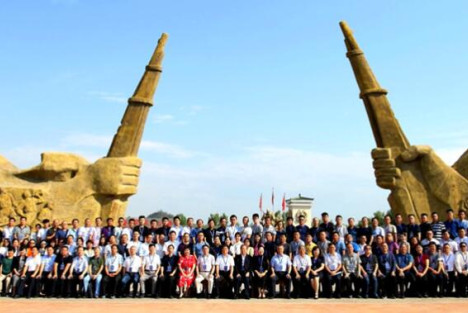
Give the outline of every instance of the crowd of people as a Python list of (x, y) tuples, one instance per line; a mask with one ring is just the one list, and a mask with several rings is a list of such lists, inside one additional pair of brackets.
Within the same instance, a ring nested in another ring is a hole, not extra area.
[(468, 278), (468, 245), (466, 211), (460, 210), (456, 219), (453, 210), (449, 209), (443, 222), (436, 213), (420, 215), (418, 224), (415, 215), (409, 215), (404, 222), (401, 215), (385, 216), (383, 225), (375, 218), (364, 217), (358, 222), (349, 217), (346, 226), (339, 214), (333, 223), (327, 213), (321, 214), (321, 219), (313, 218), (311, 225), (306, 225), (304, 216), (300, 216), (297, 226), (291, 217), (284, 222), (274, 220), (268, 215), (261, 217), (254, 213), (251, 220), (245, 215), (239, 224), (236, 215), (220, 219), (218, 226), (211, 218), (205, 226), (203, 220), (188, 218), (185, 226), (178, 217), (147, 221), (144, 216), (134, 219), (119, 218), (115, 226), (113, 218), (108, 218), (104, 226), (101, 218), (83, 220), (83, 226), (77, 218), (71, 221), (45, 220), (31, 229), (23, 216), (18, 222), (12, 217), (1, 232), (0, 261), (0, 290), (2, 296), (21, 297), (87, 297), (91, 298), (140, 297), (159, 297), (248, 298), (302, 297), (309, 298), (330, 297), (383, 298), (467, 296)]

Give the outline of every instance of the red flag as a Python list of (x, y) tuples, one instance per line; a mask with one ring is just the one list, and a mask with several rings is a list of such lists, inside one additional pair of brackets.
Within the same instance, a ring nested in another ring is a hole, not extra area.
[(282, 210), (284, 213), (286, 206), (285, 194), (283, 195), (282, 204)]
[(274, 187), (272, 190), (272, 199), (271, 197), (272, 207), (274, 211)]
[(259, 208), (262, 213), (263, 213), (262, 204), (262, 194), (260, 195), (259, 204)]

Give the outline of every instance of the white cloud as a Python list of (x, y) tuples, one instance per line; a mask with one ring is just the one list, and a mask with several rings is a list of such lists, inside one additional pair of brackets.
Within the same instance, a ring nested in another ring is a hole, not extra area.
[(88, 94), (96, 97), (107, 102), (114, 103), (127, 103), (128, 101), (128, 97), (120, 93), (114, 93), (99, 91), (92, 91), (88, 93)]
[(189, 158), (195, 155), (195, 153), (179, 146), (162, 142), (143, 140), (141, 144), (141, 149), (149, 151), (154, 151), (158, 153), (166, 155), (177, 158)]
[(169, 122), (174, 120), (174, 116), (169, 114), (161, 114), (163, 115), (159, 115), (155, 116), (154, 121), (154, 122), (158, 124), (166, 122)]

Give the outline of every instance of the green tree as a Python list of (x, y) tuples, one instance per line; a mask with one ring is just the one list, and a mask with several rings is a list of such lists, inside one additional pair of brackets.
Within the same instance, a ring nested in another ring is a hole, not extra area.
[(181, 225), (184, 226), (185, 226), (187, 221), (187, 217), (182, 213), (178, 213), (180, 214), (176, 214), (176, 217), (177, 215), (180, 219)]

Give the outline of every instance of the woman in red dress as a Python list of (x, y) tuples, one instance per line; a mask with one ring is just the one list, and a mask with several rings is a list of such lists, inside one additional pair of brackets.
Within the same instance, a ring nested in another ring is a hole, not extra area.
[(178, 285), (180, 289), (180, 298), (187, 295), (187, 291), (192, 284), (194, 280), (195, 276), (194, 274), (197, 262), (196, 257), (192, 255), (188, 247), (184, 249), (183, 255), (179, 259), (178, 264), (180, 276)]

